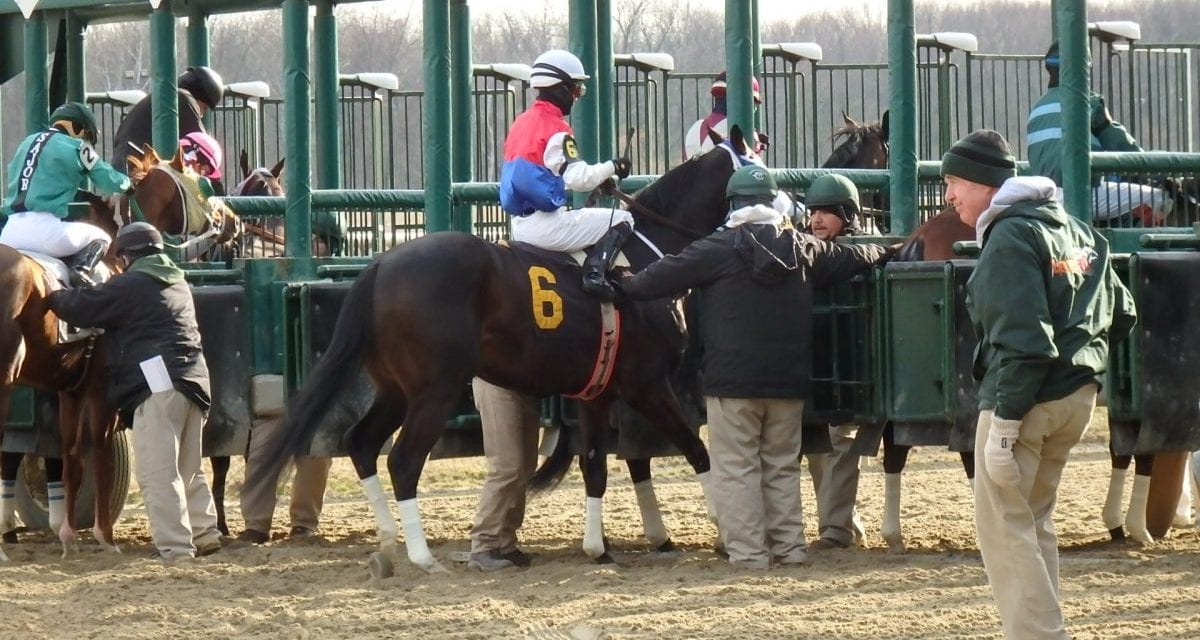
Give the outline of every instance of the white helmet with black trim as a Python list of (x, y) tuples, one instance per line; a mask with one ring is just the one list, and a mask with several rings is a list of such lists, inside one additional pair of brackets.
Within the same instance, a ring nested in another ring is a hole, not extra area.
[(586, 74), (582, 62), (573, 54), (565, 50), (555, 49), (547, 51), (539, 56), (533, 64), (530, 85), (534, 88), (548, 88), (564, 82), (573, 82), (577, 83), (587, 80), (590, 76)]

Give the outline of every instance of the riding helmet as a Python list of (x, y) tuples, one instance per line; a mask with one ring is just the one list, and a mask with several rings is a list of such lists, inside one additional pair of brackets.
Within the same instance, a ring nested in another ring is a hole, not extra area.
[(555, 49), (544, 52), (533, 63), (530, 86), (537, 89), (547, 88), (563, 83), (578, 83), (589, 79), (579, 58), (567, 51), (559, 49)]
[(162, 251), (164, 247), (163, 238), (159, 230), (149, 223), (143, 222), (133, 222), (123, 227), (118, 231), (114, 244), (114, 250), (116, 254), (139, 251), (151, 248)]
[(98, 127), (96, 117), (90, 108), (84, 104), (77, 102), (67, 102), (57, 108), (50, 116), (50, 121), (52, 125), (63, 120), (70, 124), (75, 133), (94, 145), (98, 138)]
[(840, 174), (825, 174), (813, 181), (807, 191), (805, 204), (810, 209), (815, 208), (840, 209), (844, 210), (843, 216), (857, 214), (860, 210), (860, 202), (858, 190), (852, 181)]
[(198, 131), (185, 134), (179, 141), (180, 149), (195, 149), (213, 170), (206, 177), (219, 180), (222, 176), (221, 169), (223, 155), (220, 145), (213, 137), (206, 133)]
[(225, 85), (220, 75), (214, 70), (205, 66), (194, 66), (189, 68), (177, 79), (178, 88), (186, 90), (195, 98), (210, 108), (216, 108), (221, 102), (223, 98)]
[(756, 165), (749, 165), (738, 169), (733, 173), (727, 184), (726, 197), (730, 202), (732, 208), (736, 208), (750, 204), (770, 204), (778, 193), (778, 188), (774, 178), (766, 168)]
[[(710, 91), (711, 95), (715, 97), (721, 97), (726, 95), (727, 91), (727, 72), (722, 70), (715, 78), (711, 86)], [(752, 93), (755, 104), (761, 104), (762, 102), (760, 91), (760, 84), (757, 76), (752, 76)]]
[[(1048, 72), (1055, 74), (1060, 73), (1061, 60), (1058, 42), (1053, 42), (1044, 57), (1044, 65)], [(1086, 65), (1090, 69), (1092, 64), (1090, 48), (1086, 52)]]

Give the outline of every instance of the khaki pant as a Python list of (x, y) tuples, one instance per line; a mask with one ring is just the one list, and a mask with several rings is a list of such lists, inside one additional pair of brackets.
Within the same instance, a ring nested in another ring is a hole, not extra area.
[(984, 455), (993, 413), (985, 410), (979, 416), (975, 446), (975, 458), (978, 472), (975, 483), (976, 522), (979, 546), (1006, 637), (1021, 640), (1067, 637), (1060, 605), (1057, 538), (1053, 519), (1057, 490), (1070, 449), (1078, 442), (1089, 425), (1096, 400), (1097, 386), (1089, 384), (1063, 399), (1035, 405), (1023, 418), (1018, 442), (1012, 447), (1021, 474), (1018, 487), (1002, 487), (992, 482), (987, 472)]
[[(295, 459), (295, 472), (289, 509), (290, 527), (300, 526), (316, 531), (323, 506), (323, 500), (332, 459), (322, 457), (300, 456)], [(262, 487), (256, 491), (248, 490), (247, 485), (243, 484), (240, 499), (245, 528), (267, 533), (271, 532), (273, 517), (277, 500), (274, 486)], [(262, 446), (268, 439), (269, 432), (282, 427), (283, 418), (274, 418), (256, 425), (252, 432), (246, 458), (246, 468), (251, 468), (258, 463), (263, 453)]]
[(194, 556), (197, 543), (217, 539), (216, 510), (211, 492), (201, 468), (202, 430), (205, 416), (202, 410), (177, 390), (173, 389), (151, 395), (135, 411), (133, 421), (133, 445), (135, 460), (135, 475), (146, 506), (153, 542), (164, 559), (169, 560)]
[(772, 558), (786, 560), (801, 556), (806, 549), (803, 518), (799, 492), (802, 400), (729, 398), (706, 396), (712, 473), (712, 490), (720, 537), (733, 564), (750, 568), (767, 568)]
[(538, 399), (508, 390), (475, 378), (473, 382), (474, 401), (480, 413), (485, 454), (488, 470), (482, 489), (478, 510), (470, 533), (472, 553), (491, 551), (507, 553), (517, 548), (516, 532), (523, 523), (526, 500), (526, 485), (537, 466), (540, 409)]
[(817, 501), (819, 520), (818, 532), (821, 538), (832, 539), (846, 546), (859, 544), (863, 526), (855, 508), (860, 472), (860, 456), (851, 450), (857, 425), (830, 425), (829, 430), (833, 452), (828, 454), (812, 454), (807, 456)]

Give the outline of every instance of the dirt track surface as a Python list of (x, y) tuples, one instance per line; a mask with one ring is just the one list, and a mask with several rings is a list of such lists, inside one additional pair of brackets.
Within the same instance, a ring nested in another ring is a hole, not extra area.
[[(0, 567), (2, 637), (148, 638), (516, 638), (592, 640), (602, 638), (999, 638), (999, 625), (975, 542), (969, 488), (953, 454), (928, 447), (913, 451), (905, 478), (904, 529), (910, 552), (900, 556), (888, 554), (879, 535), (884, 474), (873, 460), (865, 467), (859, 503), (869, 530), (865, 549), (810, 552), (810, 566), (751, 574), (735, 570), (709, 550), (716, 531), (705, 519), (699, 486), (679, 460), (655, 461), (656, 482), (669, 530), (685, 551), (674, 558), (647, 554), (636, 503), (623, 467), (614, 462), (606, 506), (606, 533), (620, 549), (617, 565), (592, 565), (580, 551), (584, 491), (576, 474), (557, 491), (532, 502), (523, 532), (523, 548), (536, 555), (532, 569), (480, 574), (450, 559), (465, 549), (483, 470), (483, 459), (434, 462), (427, 470), (420, 503), (432, 548), (450, 573), (427, 576), (401, 561), (393, 578), (374, 580), (365, 565), (374, 547), (373, 522), (346, 460), (336, 463), (320, 539), (275, 541), (262, 547), (231, 548), (189, 564), (163, 566), (146, 558), (152, 550), (140, 498), (134, 493), (117, 533), (124, 554), (103, 553), (88, 539), (79, 555), (62, 561), (48, 533), (27, 534), (23, 544), (5, 547), (13, 561)], [(1062, 550), (1062, 589), (1070, 632), (1077, 638), (1200, 638), (1200, 532), (1186, 528), (1152, 548), (1108, 543), (1098, 516), (1109, 472), (1102, 425), (1089, 434), (1068, 465), (1057, 514)], [(816, 537), (813, 494), (806, 473), (804, 497), (810, 540)], [(286, 498), (276, 516), (276, 535), (286, 526)], [(234, 503), (231, 526), (241, 528)], [(236, 462), (231, 477), (242, 477)]]

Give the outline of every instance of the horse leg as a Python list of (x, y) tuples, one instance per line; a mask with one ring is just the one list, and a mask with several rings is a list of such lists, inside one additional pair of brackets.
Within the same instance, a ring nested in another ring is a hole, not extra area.
[(881, 533), (891, 553), (901, 554), (906, 551), (900, 523), (901, 489), (901, 478), (911, 446), (896, 445), (894, 438), (894, 425), (890, 422), (884, 427), (883, 440), (883, 464), (885, 472), (885, 502)]
[(1155, 540), (1148, 530), (1146, 512), (1149, 497), (1154, 458), (1153, 454), (1134, 455), (1135, 476), (1129, 505), (1125, 518), (1124, 526), (1130, 537), (1144, 545), (1151, 545)]
[(93, 470), (95, 501), (93, 534), (100, 544), (112, 551), (119, 553), (121, 549), (115, 544), (113, 535), (114, 523), (112, 514), (114, 463), (113, 456), (113, 437), (116, 427), (116, 415), (106, 411), (106, 402), (101, 398), (93, 397), (89, 403), (88, 418), (87, 422), (91, 435), (91, 455)]
[(438, 376), (439, 383), (425, 387), (420, 393), (409, 394), (409, 404), (404, 426), (388, 457), (388, 469), (392, 479), (409, 561), (426, 572), (447, 572), (430, 552), (416, 498), (419, 479), (427, 457), (443, 431), (470, 376)]
[(44, 461), (47, 484), (48, 515), (50, 529), (57, 532), (62, 526), (65, 521), (65, 492), (63, 478), (63, 459), (59, 457), (45, 457)]
[(66, 558), (70, 552), (77, 549), (77, 543), (75, 521), (76, 505), (83, 478), (83, 437), (79, 399), (69, 394), (59, 393), (59, 416), (63, 463), (63, 479), (65, 491), (65, 519), (57, 533), (63, 548), (63, 557)]
[(395, 432), (405, 418), (405, 408), (402, 395), (397, 390), (385, 390), (377, 395), (374, 402), (362, 420), (350, 428), (344, 436), (344, 442), (359, 479), (366, 499), (374, 514), (381, 551), (390, 555), (395, 553), (398, 532), (396, 523), (378, 477), (377, 460), (386, 440)]
[(585, 553), (597, 563), (613, 563), (603, 531), (602, 502), (606, 491), (607, 471), (605, 444), (609, 414), (609, 401), (582, 402), (580, 420), (580, 431), (584, 447), (579, 459), (585, 486), (585, 528), (582, 548)]
[(16, 452), (0, 452), (0, 533), (5, 544), (18, 544), (17, 527), (16, 500), (15, 492), (18, 479), (19, 467), (24, 454)]
[(217, 527), (221, 534), (226, 536), (230, 535), (226, 520), (224, 500), (227, 476), (231, 463), (231, 458), (227, 456), (214, 456), (209, 458), (213, 476), (213, 480), (211, 489), (217, 513)]
[(651, 464), (649, 459), (627, 459), (626, 463), (634, 489), (642, 519), (644, 535), (654, 548), (656, 552), (664, 553), (675, 552), (677, 548), (670, 539), (663, 522), (656, 495), (653, 487), (651, 473)]
[(1118, 455), (1113, 452), (1111, 440), (1109, 445), (1111, 464), (1110, 479), (1105, 502), (1102, 511), (1102, 521), (1112, 541), (1124, 541), (1126, 536), (1123, 527), (1122, 501), (1126, 479), (1129, 467), (1132, 461), (1132, 455)]

